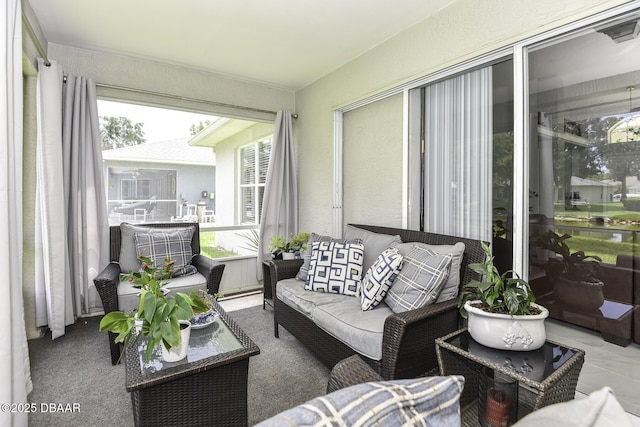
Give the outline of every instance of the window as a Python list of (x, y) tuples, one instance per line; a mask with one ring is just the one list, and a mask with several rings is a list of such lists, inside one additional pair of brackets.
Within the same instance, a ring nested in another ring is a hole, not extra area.
[(498, 63), (459, 74), (450, 78), (410, 90), (411, 110), (416, 112), (410, 123), (410, 161), (416, 166), (410, 180), (411, 208), (409, 222), (410, 227), (439, 233), (490, 241), (492, 232), (502, 239), (507, 239), (506, 230), (507, 215), (511, 201), (511, 194), (513, 147), (513, 123), (507, 118), (513, 116), (511, 100), (503, 95), (513, 91), (512, 81), (509, 77), (512, 73), (513, 61), (505, 60)]
[(271, 138), (268, 138), (240, 149), (240, 183), (239, 187), (240, 203), (240, 222), (244, 224), (258, 224), (261, 214), (262, 203), (266, 181), (272, 142)]
[[(122, 222), (161, 222), (200, 221), (201, 253), (214, 258), (255, 254), (253, 232), (258, 226), (274, 127), (273, 123), (227, 118), (173, 109), (102, 100), (98, 101), (103, 151), (104, 173), (110, 225), (116, 225)], [(226, 184), (239, 181), (240, 186)], [(236, 160), (239, 153), (242, 161)]]

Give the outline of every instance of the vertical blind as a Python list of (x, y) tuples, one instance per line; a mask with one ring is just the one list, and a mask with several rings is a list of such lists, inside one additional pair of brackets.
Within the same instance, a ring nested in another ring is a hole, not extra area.
[(457, 76), (425, 87), (419, 100), (423, 116), (423, 165), (412, 172), (411, 179), (413, 188), (422, 188), (422, 200), (411, 200), (412, 206), (419, 206), (425, 231), (476, 239), (489, 240), (491, 235), (492, 159), (492, 73), (491, 66)]

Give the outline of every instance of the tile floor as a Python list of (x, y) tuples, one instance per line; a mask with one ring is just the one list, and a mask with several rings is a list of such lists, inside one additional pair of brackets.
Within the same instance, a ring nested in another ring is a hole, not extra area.
[[(607, 385), (613, 389), (618, 400), (629, 414), (633, 427), (640, 427), (640, 345), (633, 343), (626, 348), (605, 342), (599, 334), (590, 330), (549, 319), (545, 323), (548, 338), (554, 341), (585, 350), (585, 361), (577, 386), (578, 392), (576, 397), (580, 398)], [(222, 299), (220, 303), (227, 312), (254, 306), (262, 305), (262, 294), (258, 292), (238, 297)]]
[(585, 361), (578, 381), (577, 392), (584, 394), (588, 394), (606, 385), (612, 388), (618, 401), (628, 413), (635, 415), (631, 417), (634, 426), (640, 426), (640, 345), (633, 343), (626, 347), (620, 346), (604, 341), (598, 332), (550, 319), (545, 322), (547, 338), (585, 351)]

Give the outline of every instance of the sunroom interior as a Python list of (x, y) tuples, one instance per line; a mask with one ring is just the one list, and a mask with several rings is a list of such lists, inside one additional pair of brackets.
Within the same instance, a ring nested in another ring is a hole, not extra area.
[[(442, 8), (308, 81), (280, 81), (270, 76), (263, 79), (123, 54), (111, 49), (91, 49), (68, 40), (55, 39), (43, 1), (23, 1), (23, 9), (39, 45), (69, 73), (90, 77), (97, 82), (99, 99), (181, 110), (254, 123), (254, 131), (247, 139), (245, 126), (223, 139), (212, 134), (194, 138), (193, 146), (208, 147), (217, 153), (215, 182), (204, 200), (215, 207), (215, 222), (201, 224), (201, 228), (231, 235), (257, 228), (257, 215), (247, 215), (228, 186), (236, 186), (239, 148), (269, 138), (275, 111), (284, 110), (298, 114), (293, 125), (299, 187), (299, 229), (340, 237), (346, 224), (357, 223), (425, 230), (490, 241), (498, 262), (539, 286), (541, 296), (553, 301), (536, 241), (540, 232), (568, 233), (571, 251), (584, 251), (615, 267), (617, 255), (638, 256), (638, 222), (627, 200), (640, 193), (640, 150), (634, 146), (640, 139), (640, 95), (640, 2), (619, 0), (597, 1), (489, 2), (462, 0), (444, 2)], [(548, 338), (586, 350), (586, 360), (577, 388), (584, 395), (609, 385), (626, 411), (639, 417), (640, 345), (638, 322), (633, 323), (640, 287), (629, 277), (629, 299), (610, 297), (628, 319), (628, 341), (609, 342), (587, 321), (559, 315), (546, 321)], [(35, 321), (34, 222), (36, 89), (38, 48), (24, 35), (24, 233), (23, 294), (27, 338), (41, 335)], [(260, 289), (259, 275), (242, 273), (255, 268), (255, 255), (236, 256), (238, 275), (225, 278), (229, 290), (238, 291)], [(233, 209), (225, 209), (225, 191)]]

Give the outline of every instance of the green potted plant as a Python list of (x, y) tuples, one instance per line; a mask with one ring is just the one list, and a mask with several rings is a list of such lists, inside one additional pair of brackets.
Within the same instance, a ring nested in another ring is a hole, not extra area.
[(129, 280), (135, 288), (140, 289), (140, 302), (138, 310), (128, 313), (117, 311), (107, 313), (100, 322), (100, 330), (105, 330), (119, 334), (114, 341), (118, 343), (123, 342), (125, 351), (132, 337), (137, 341), (142, 336), (146, 336), (148, 340), (145, 358), (148, 363), (156, 346), (162, 343), (163, 355), (167, 361), (177, 361), (186, 356), (186, 347), (188, 343), (190, 328), (189, 320), (194, 316), (194, 312), (205, 312), (209, 310), (207, 302), (193, 291), (188, 295), (178, 292), (171, 298), (166, 297), (167, 291), (164, 287), (172, 276), (174, 261), (167, 259), (161, 268), (155, 267), (151, 259), (140, 254), (138, 258), (142, 261), (142, 267), (140, 271), (121, 275), (121, 280)]
[(464, 286), (458, 300), (458, 306), (461, 316), (468, 319), (468, 329), (472, 337), (481, 344), (492, 348), (529, 351), (539, 348), (544, 344), (546, 337), (544, 326), (544, 320), (549, 314), (547, 309), (535, 303), (535, 297), (528, 283), (511, 270), (500, 274), (494, 263), (494, 259), (487, 244), (483, 242), (482, 246), (487, 256), (485, 263), (475, 263), (468, 265), (472, 270), (483, 275), (482, 281), (472, 280)]
[(307, 250), (307, 245), (310, 235), (308, 232), (299, 232), (290, 236), (286, 241), (285, 237), (273, 235), (270, 239), (269, 249), (271, 252), (274, 258), (293, 259), (296, 252)]
[(591, 255), (587, 255), (582, 251), (571, 252), (566, 241), (572, 237), (568, 234), (560, 235), (551, 230), (547, 230), (546, 232), (538, 235), (535, 240), (536, 246), (554, 253), (560, 256), (550, 257), (543, 265), (546, 276), (553, 282), (554, 298), (556, 302), (586, 310), (597, 310), (604, 302), (603, 288), (604, 284), (599, 278), (601, 257)]

